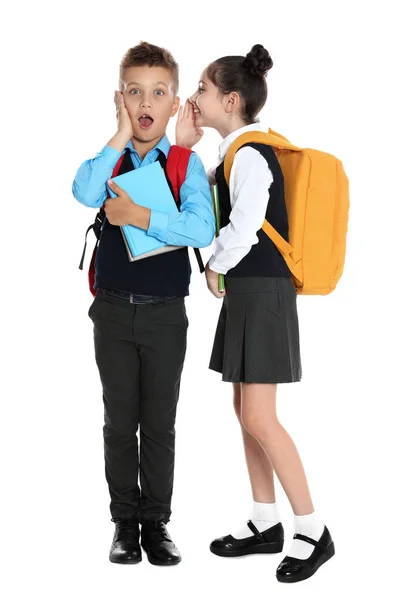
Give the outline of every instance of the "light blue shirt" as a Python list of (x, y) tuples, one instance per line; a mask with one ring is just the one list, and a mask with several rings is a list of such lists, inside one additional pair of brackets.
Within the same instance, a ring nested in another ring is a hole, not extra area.
[[(210, 188), (204, 167), (198, 155), (192, 152), (189, 161), (185, 181), (180, 190), (181, 210), (168, 213), (155, 210), (151, 210), (150, 221), (147, 234), (156, 238), (161, 241), (171, 245), (197, 247), (205, 247), (211, 244), (215, 233), (215, 221)], [(113, 170), (121, 154), (115, 149), (107, 145), (92, 159), (86, 160), (79, 168), (75, 177), (72, 188), (73, 196), (83, 205), (93, 208), (100, 208), (104, 203), (107, 197), (107, 181), (112, 175)], [(129, 150), (135, 168), (140, 168), (156, 161), (161, 150), (167, 158), (171, 145), (165, 134), (159, 142), (142, 160), (130, 141), (126, 146)]]

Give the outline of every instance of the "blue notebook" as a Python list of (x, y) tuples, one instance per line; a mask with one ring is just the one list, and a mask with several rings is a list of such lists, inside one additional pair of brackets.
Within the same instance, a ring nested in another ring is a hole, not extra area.
[[(156, 209), (166, 213), (177, 211), (177, 206), (170, 189), (163, 169), (158, 161), (117, 176), (111, 179), (124, 190), (125, 190), (135, 203), (150, 209)], [(162, 253), (179, 249), (182, 246), (172, 246), (160, 241), (156, 238), (148, 235), (146, 231), (131, 225), (124, 225), (121, 229), (129, 260), (134, 261)], [(116, 197), (115, 193), (108, 188), (111, 197)]]

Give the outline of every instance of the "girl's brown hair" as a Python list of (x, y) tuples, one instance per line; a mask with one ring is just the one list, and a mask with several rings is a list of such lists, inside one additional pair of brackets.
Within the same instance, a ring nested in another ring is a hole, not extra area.
[(273, 62), (267, 50), (260, 44), (256, 44), (246, 56), (227, 56), (216, 60), (207, 67), (207, 76), (214, 85), (218, 87), (220, 93), (224, 95), (234, 91), (238, 92), (242, 100), (242, 116), (246, 123), (249, 124), (256, 122), (256, 116), (264, 105), (267, 98), (267, 86), (265, 78), (269, 69), (273, 66)]

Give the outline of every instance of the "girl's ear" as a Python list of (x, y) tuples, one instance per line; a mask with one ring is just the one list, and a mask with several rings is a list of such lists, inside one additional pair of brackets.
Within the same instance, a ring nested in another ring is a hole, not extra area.
[(179, 108), (180, 104), (180, 97), (176, 96), (175, 100), (172, 107), (171, 113), (171, 117), (175, 116)]
[(226, 112), (235, 112), (233, 111), (239, 109), (241, 100), (240, 97), (239, 93), (235, 91), (228, 93), (227, 95), (225, 104), (225, 108)]

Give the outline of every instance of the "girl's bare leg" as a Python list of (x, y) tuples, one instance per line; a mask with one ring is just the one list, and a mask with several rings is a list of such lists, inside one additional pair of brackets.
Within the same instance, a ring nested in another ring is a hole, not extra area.
[(255, 502), (275, 503), (275, 495), (273, 469), (265, 451), (260, 444), (245, 428), (242, 423), (241, 416), (241, 384), (233, 383), (234, 399), (234, 409), (237, 417), (240, 423), (248, 472), (250, 480), (253, 498)]
[[(314, 511), (305, 473), (300, 457), (293, 441), (287, 432), (278, 420), (276, 412), (276, 396), (277, 386), (273, 384), (255, 384), (241, 383), (241, 401), (240, 418), (244, 428), (249, 434), (261, 447), (272, 466), (290, 502), (295, 515), (307, 515)], [(273, 477), (255, 446), (247, 436), (248, 457), (249, 461), (248, 467), (253, 489), (258, 493), (273, 494)], [(262, 482), (265, 473), (268, 480), (266, 485)]]
[[(280, 516), (278, 512), (275, 497), (273, 468), (264, 450), (257, 440), (246, 430), (241, 421), (241, 384), (233, 384), (234, 400), (234, 409), (240, 424), (244, 447), (245, 455), (253, 497), (253, 508), (251, 516), (252, 521), (259, 531), (264, 531), (270, 528), (280, 521)], [(249, 527), (245, 524), (242, 528), (232, 534), (236, 539), (240, 539), (250, 537), (252, 533)]]

